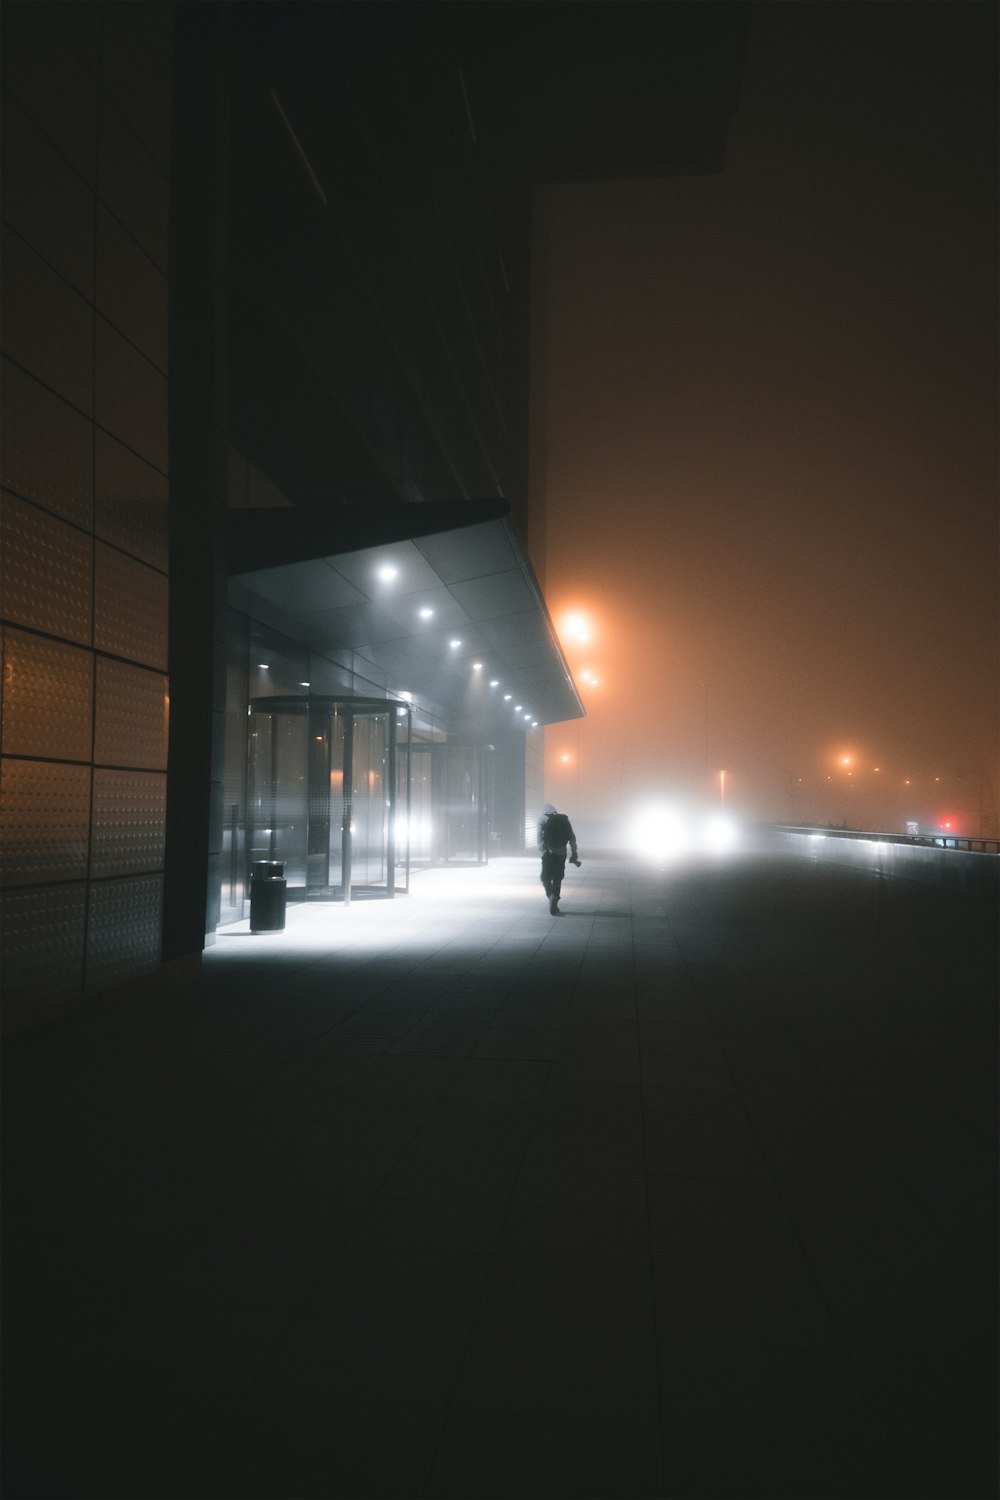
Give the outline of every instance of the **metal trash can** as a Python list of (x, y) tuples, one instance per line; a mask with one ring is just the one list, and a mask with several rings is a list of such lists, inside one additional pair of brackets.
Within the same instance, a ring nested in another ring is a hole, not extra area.
[(286, 881), (283, 877), (283, 862), (271, 861), (259, 861), (252, 864), (250, 888), (250, 932), (284, 931), (286, 919)]

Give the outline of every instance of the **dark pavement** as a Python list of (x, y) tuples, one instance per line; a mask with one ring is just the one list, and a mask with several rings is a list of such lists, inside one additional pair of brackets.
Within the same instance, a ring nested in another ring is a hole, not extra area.
[(5, 1444), (8, 1500), (32, 1497), (994, 1497), (996, 1493), (996, 911), (977, 898), (761, 854), (653, 871), (584, 852), (584, 869), (569, 873), (561, 918), (550, 918), (532, 859), (420, 874), (397, 902), (292, 908), (284, 935), (221, 934), (198, 977), (10, 1041), (5, 1048)]

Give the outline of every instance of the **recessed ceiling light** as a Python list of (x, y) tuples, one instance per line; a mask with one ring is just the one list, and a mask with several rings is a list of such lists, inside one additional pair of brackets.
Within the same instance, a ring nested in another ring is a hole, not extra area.
[(474, 662), (472, 665), (474, 671), (481, 671), (483, 666), (483, 662)]
[(517, 704), (519, 705), (515, 705), (515, 711), (521, 712), (523, 705)]
[(453, 649), (461, 646), (463, 642), (459, 639), (452, 639), (449, 644)]
[(378, 567), (377, 571), (377, 575), (380, 580), (388, 582), (394, 580), (398, 575), (398, 568), (391, 564), (383, 564)]
[(310, 682), (306, 681), (300, 681), (299, 686), (310, 687)]
[(504, 701), (510, 701), (512, 696), (509, 692), (503, 695)]
[(433, 609), (429, 607), (424, 607), (419, 610), (419, 618), (427, 619), (432, 617), (434, 613)]
[(530, 720), (531, 716), (530, 712), (526, 712), (523, 716), (525, 720)]
[(489, 684), (490, 688), (494, 688), (499, 685), (499, 679), (492, 679)]
[(258, 664), (259, 669), (264, 670), (269, 670), (269, 664), (263, 663)]

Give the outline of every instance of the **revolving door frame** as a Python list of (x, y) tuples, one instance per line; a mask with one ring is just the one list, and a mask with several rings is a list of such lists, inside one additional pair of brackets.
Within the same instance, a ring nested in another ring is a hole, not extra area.
[[(352, 894), (355, 719), (386, 715), (390, 726), (386, 737), (385, 804), (385, 899), (392, 899), (396, 896), (397, 824), (399, 813), (399, 749), (405, 749), (406, 774), (404, 784), (405, 813), (402, 869), (404, 894), (409, 891), (412, 716), (410, 705), (393, 700), (352, 695), (262, 695), (248, 700), (248, 717), (252, 723), (255, 712), (299, 713), (306, 719), (305, 776), (305, 868), (303, 898), (309, 900), (309, 867), (313, 812), (314, 744), (321, 737), (314, 731), (339, 710), (345, 717), (341, 804), (341, 904), (350, 906)], [(253, 737), (247, 732), (246, 848), (248, 865), (252, 860), (255, 828), (255, 773)], [(330, 785), (332, 737), (322, 736), (326, 740), (325, 797), (328, 813), (325, 822), (327, 845), (333, 809)], [(272, 735), (270, 782), (272, 805), (278, 804), (277, 743)], [(269, 837), (271, 856), (275, 856), (276, 820), (272, 815)], [(406, 717), (405, 746), (400, 744), (400, 721)], [(326, 884), (325, 891), (337, 889)]]

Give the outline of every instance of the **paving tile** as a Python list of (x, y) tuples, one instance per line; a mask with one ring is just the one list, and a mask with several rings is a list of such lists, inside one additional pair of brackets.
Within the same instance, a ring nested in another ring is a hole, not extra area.
[(802, 1176), (779, 1182), (782, 1198), (819, 1285), (834, 1311), (871, 1291), (896, 1281), (907, 1284), (934, 1282), (945, 1247), (944, 1238), (924, 1211), (899, 1184), (874, 1171), (859, 1170), (850, 1163), (841, 1163), (839, 1171), (818, 1174), (811, 1180)]
[(969, 1278), (962, 1263), (945, 1256), (936, 1266), (925, 1268), (919, 1278), (896, 1275), (871, 1285), (834, 1309), (834, 1321), (908, 1493), (988, 1494), (997, 1477), (998, 1448), (994, 1433), (999, 1396), (996, 1351), (997, 1308), (995, 1286), (986, 1291)]
[(140, 1495), (165, 1500), (177, 1494), (183, 1477), (218, 1425), (218, 1414), (201, 1408), (181, 1383), (145, 1369), (139, 1379), (134, 1369), (110, 1382), (95, 1378), (77, 1384), (49, 1383), (44, 1402), (20, 1423), (16, 1435), (8, 1431), (4, 1465), (5, 1494), (29, 1496), (77, 1496), (84, 1500), (131, 1500)]
[(536, 1105), (512, 1105), (464, 1100), (442, 1100), (427, 1116), (410, 1149), (428, 1160), (481, 1162), (485, 1164), (517, 1164), (521, 1159), (536, 1116)]
[(445, 1411), (426, 1405), (386, 1405), (331, 1399), (326, 1393), (261, 1384), (212, 1442), (178, 1493), (181, 1500), (265, 1500), (291, 1495), (304, 1500), (353, 1500), (362, 1496), (377, 1500), (420, 1495), (444, 1425)]
[(416, 1034), (412, 1032), (391, 1042), (387, 1050), (391, 1056), (399, 1056), (463, 1058), (469, 1056), (475, 1048), (480, 1035), (479, 1028), (441, 1034)]
[(472, 1320), (418, 1315), (412, 1308), (389, 1310), (369, 1307), (364, 1311), (313, 1299), (291, 1326), (271, 1357), (269, 1376), (289, 1390), (299, 1389), (337, 1399), (396, 1404), (412, 1402), (448, 1403), (469, 1342)]
[(511, 1059), (528, 1059), (553, 1061), (559, 1053), (560, 1032), (554, 1029), (541, 1030), (507, 1026), (488, 1029), (477, 1041), (474, 1048), (474, 1056), (478, 1058)]
[(289, 1190), (300, 1200), (327, 1201), (332, 1202), (351, 1198), (368, 1199), (375, 1196), (405, 1150), (406, 1141), (370, 1148), (361, 1139), (355, 1146), (336, 1153), (299, 1152), (288, 1150), (268, 1166), (268, 1181), (281, 1177)]
[(39, 1399), (44, 1405), (44, 1393), (38, 1390), (51, 1380), (64, 1378), (68, 1369), (77, 1368), (96, 1339), (122, 1309), (121, 1293), (102, 1300), (81, 1296), (75, 1288), (57, 1288), (42, 1273), (39, 1284), (9, 1263), (5, 1264), (2, 1325), (4, 1365), (3, 1400), (7, 1433), (17, 1432), (17, 1417), (30, 1412)]
[(468, 1353), (462, 1365), (453, 1403), (459, 1408), (541, 1414), (652, 1424), (657, 1420), (659, 1404), (655, 1338), (651, 1327), (593, 1326), (587, 1319), (575, 1324), (545, 1325), (478, 1320)]
[(485, 1500), (605, 1500), (612, 1496), (627, 1496), (642, 1500), (663, 1495), (659, 1426), (576, 1420), (547, 1416), (456, 1410), (448, 1418), (425, 1494), (431, 1500), (465, 1500), (474, 1495)]
[(302, 1309), (307, 1319), (314, 1310), (322, 1309), (374, 1316), (414, 1317), (456, 1321), (470, 1320), (479, 1306), (492, 1262), (492, 1254), (448, 1254), (432, 1251), (380, 1251), (356, 1243), (340, 1251)]
[(377, 1250), (428, 1251), (450, 1254), (480, 1255), (493, 1252), (498, 1242), (504, 1220), (505, 1205), (489, 1202), (434, 1201), (388, 1198), (377, 1199), (352, 1234), (348, 1242), (351, 1247), (366, 1247)]
[(674, 1393), (665, 1401), (663, 1424), (667, 1495), (703, 1500), (733, 1497), (749, 1500), (804, 1500), (866, 1500), (876, 1496), (896, 1500), (908, 1494), (932, 1492), (905, 1490), (877, 1429), (848, 1383), (823, 1371), (804, 1378), (793, 1362), (784, 1376), (741, 1392), (737, 1401), (713, 1394), (700, 1398), (690, 1393)]
[(646, 1202), (646, 1184), (640, 1161), (629, 1167), (603, 1163), (579, 1154), (553, 1151), (533, 1153), (529, 1152), (518, 1174), (513, 1193), (514, 1203), (539, 1203), (554, 1206), (594, 1206), (609, 1210), (644, 1211)]
[(505, 1102), (536, 1101), (544, 1090), (551, 1065), (545, 1060), (510, 1060), (483, 1058), (470, 1058), (459, 1064), (447, 1087), (446, 1096), (450, 1101), (466, 1099)]
[(457, 1201), (507, 1204), (514, 1189), (517, 1167), (515, 1162), (486, 1162), (452, 1157), (444, 1159), (413, 1147), (387, 1176), (379, 1190), (382, 1198), (403, 1198), (439, 1202)]
[(530, 1326), (652, 1327), (654, 1322), (652, 1283), (648, 1268), (597, 1261), (558, 1259), (541, 1260), (516, 1256), (500, 1256), (490, 1269), (480, 1313), (485, 1321)]
[(649, 1265), (649, 1232), (645, 1205), (631, 1202), (622, 1207), (612, 1208), (587, 1202), (575, 1203), (521, 1200), (512, 1203), (507, 1213), (500, 1242), (500, 1253), (506, 1255), (527, 1255), (540, 1260), (559, 1257), (603, 1260), (635, 1266)]
[(631, 1061), (612, 1066), (599, 1057), (571, 1062), (562, 1060), (553, 1064), (545, 1090), (544, 1103), (557, 1100), (610, 1107), (639, 1107), (641, 1100), (641, 1076), (638, 1064)]
[(536, 1122), (525, 1155), (525, 1167), (538, 1165), (549, 1169), (591, 1167), (599, 1170), (617, 1168), (629, 1173), (642, 1173), (644, 1169), (644, 1148), (640, 1111), (594, 1110), (592, 1119), (567, 1128), (551, 1128), (548, 1121), (555, 1120), (562, 1127), (570, 1116), (564, 1107), (545, 1115)]
[(808, 1264), (787, 1212), (772, 1182), (764, 1173), (745, 1177), (687, 1177), (651, 1173), (648, 1178), (648, 1202), (653, 1265), (680, 1277), (730, 1278), (740, 1280), (750, 1289), (759, 1276), (766, 1280), (777, 1271), (782, 1274), (801, 1273)]
[(851, 1386), (855, 1399), (861, 1399), (833, 1321), (807, 1269), (776, 1267), (769, 1277), (758, 1276), (749, 1295), (746, 1282), (739, 1278), (682, 1277), (653, 1267), (662, 1391), (665, 1404), (680, 1396), (738, 1404), (748, 1392), (792, 1379), (804, 1383), (818, 1370), (823, 1381), (834, 1376)]
[(200, 1235), (184, 1247), (156, 1280), (154, 1291), (161, 1300), (203, 1306), (256, 1309), (290, 1314), (319, 1279), (347, 1232), (342, 1224), (316, 1225), (307, 1237), (291, 1233), (288, 1225), (281, 1225), (282, 1233), (258, 1231), (249, 1235), (231, 1221)]
[(695, 1177), (746, 1177), (765, 1171), (765, 1162), (741, 1101), (737, 1095), (709, 1090), (675, 1090), (670, 1091), (668, 1107), (644, 1110), (646, 1155), (649, 1171)]

